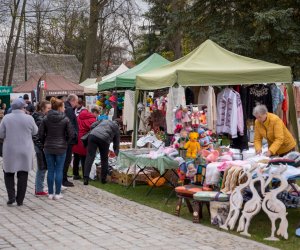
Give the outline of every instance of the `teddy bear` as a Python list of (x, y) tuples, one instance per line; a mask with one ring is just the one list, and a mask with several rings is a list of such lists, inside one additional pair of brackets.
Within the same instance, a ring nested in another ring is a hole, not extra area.
[(198, 131), (199, 137), (199, 141), (201, 148), (206, 149), (212, 148), (212, 138), (208, 135), (207, 134), (205, 130), (201, 128), (199, 128)]
[(192, 127), (197, 128), (198, 128), (199, 124), (199, 115), (200, 115), (198, 107), (193, 107), (192, 110), (191, 119), (192, 123)]
[(185, 149), (187, 149), (186, 156), (188, 158), (195, 159), (200, 151), (200, 145), (198, 141), (198, 138), (199, 136), (197, 132), (191, 132), (189, 135), (189, 140), (184, 146)]
[(189, 141), (189, 139), (188, 132), (184, 129), (183, 128), (180, 132), (180, 136), (177, 142), (178, 144), (178, 148), (183, 149), (185, 144)]

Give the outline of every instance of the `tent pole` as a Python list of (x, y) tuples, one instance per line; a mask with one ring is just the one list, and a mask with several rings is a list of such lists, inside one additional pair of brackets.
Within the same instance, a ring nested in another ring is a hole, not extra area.
[(134, 109), (134, 128), (133, 133), (132, 148), (136, 148), (137, 137), (138, 131), (138, 120), (137, 111), (137, 107), (139, 96), (139, 92), (140, 92), (139, 90), (135, 90), (135, 94)]

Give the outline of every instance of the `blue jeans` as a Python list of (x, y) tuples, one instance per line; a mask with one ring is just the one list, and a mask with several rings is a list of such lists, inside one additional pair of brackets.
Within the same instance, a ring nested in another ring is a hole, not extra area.
[(48, 173), (47, 179), (48, 187), (48, 193), (53, 195), (54, 193), (54, 181), (55, 183), (55, 194), (60, 194), (61, 190), (63, 175), (64, 164), (66, 156), (66, 152), (60, 155), (50, 154), (49, 155), (46, 151), (45, 153), (46, 161), (47, 161)]
[[(39, 169), (42, 167), (38, 166), (37, 167), (35, 183), (35, 191), (38, 192), (43, 192), (44, 190), (44, 183), (46, 172), (48, 170), (43, 170)], [(40, 149), (36, 146), (35, 145), (35, 150), (37, 154), (42, 153)], [(39, 161), (36, 162), (39, 164)]]

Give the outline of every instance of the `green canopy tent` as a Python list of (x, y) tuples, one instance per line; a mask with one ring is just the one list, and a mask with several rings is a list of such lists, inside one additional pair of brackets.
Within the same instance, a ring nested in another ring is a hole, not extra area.
[(292, 79), (291, 71), (290, 67), (284, 66), (250, 58), (238, 55), (223, 48), (217, 44), (210, 40), (207, 40), (192, 52), (185, 56), (160, 68), (137, 76), (136, 85), (136, 89), (149, 90), (170, 87), (177, 83), (182, 86), (194, 86), (225, 85), (251, 84), (268, 83), (278, 82), (291, 83)]
[(169, 61), (158, 54), (154, 53), (149, 57), (145, 60), (139, 64), (123, 73), (118, 75), (118, 76), (110, 78), (100, 82), (98, 85), (98, 91), (103, 91), (111, 89), (120, 89), (124, 88), (131, 89), (135, 88), (136, 80), (136, 75), (141, 74), (160, 67), (169, 63), (171, 63)]
[[(291, 67), (283, 66), (242, 56), (229, 51), (210, 40), (207, 40), (189, 54), (177, 60), (159, 68), (142, 74), (137, 75), (136, 82), (136, 104), (139, 90), (154, 90), (174, 86), (174, 84), (178, 84), (182, 86), (217, 86), (247, 84), (255, 84), (281, 82), (282, 83), (292, 83)], [(135, 143), (137, 132), (137, 124), (135, 124), (134, 142)], [(293, 104), (291, 108), (294, 109)], [(136, 114), (136, 106), (135, 111)]]

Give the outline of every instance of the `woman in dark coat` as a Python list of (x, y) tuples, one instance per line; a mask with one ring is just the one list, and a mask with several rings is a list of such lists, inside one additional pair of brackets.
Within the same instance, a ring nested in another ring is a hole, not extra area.
[[(44, 191), (44, 184), (45, 176), (47, 169), (46, 161), (45, 156), (43, 150), (43, 145), (41, 141), (40, 140), (38, 135), (37, 135), (33, 137), (37, 161), (37, 167), (35, 185), (35, 195), (38, 196), (45, 196), (49, 193)], [(51, 106), (50, 102), (45, 100), (46, 101), (43, 101), (37, 105), (37, 111), (33, 113), (33, 117), (37, 126), (39, 127), (42, 122), (43, 119), (48, 112), (51, 108)]]
[[(62, 100), (53, 97), (50, 101), (52, 110), (49, 111), (47, 115), (43, 120), (39, 128), (39, 137), (44, 146), (44, 151), (46, 159), (48, 171), (47, 181), (48, 185), (48, 198), (57, 200), (62, 198), (61, 190), (63, 175), (64, 164), (66, 156), (66, 152), (68, 144), (74, 137), (74, 132), (71, 125), (70, 120), (66, 116), (64, 112), (64, 104)], [(55, 195), (54, 192), (54, 181), (55, 183)]]

